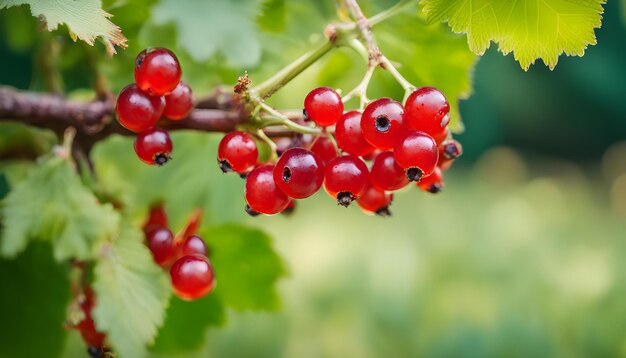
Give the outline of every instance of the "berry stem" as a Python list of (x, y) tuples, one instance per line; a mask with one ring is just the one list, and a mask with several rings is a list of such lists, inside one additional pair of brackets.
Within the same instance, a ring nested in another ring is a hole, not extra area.
[(272, 96), (277, 91), (322, 57), (332, 49), (336, 45), (330, 40), (324, 42), (321, 46), (305, 54), (268, 79), (260, 84), (250, 89), (251, 97), (257, 97), (264, 100)]
[(394, 16), (400, 13), (406, 9), (410, 6), (415, 4), (419, 1), (415, 0), (401, 0), (393, 6), (369, 18), (369, 23), (373, 26), (388, 19), (389, 18)]
[(277, 150), (277, 146), (274, 141), (271, 140), (266, 134), (263, 130), (259, 129), (256, 133), (258, 137), (270, 147), (271, 159), (273, 160), (277, 159), (277, 153), (276, 155)]
[(376, 67), (374, 66), (369, 66), (363, 78), (360, 83), (343, 97), (342, 100), (345, 103), (355, 97), (359, 98), (360, 102), (360, 107), (359, 105), (360, 110), (363, 110), (366, 104), (369, 102), (369, 98), (367, 96), (367, 90), (373, 74)]
[(296, 123), (291, 120), (285, 115), (279, 112), (264, 102), (260, 102), (260, 107), (268, 113), (272, 115), (271, 119), (267, 122), (261, 121), (261, 128), (274, 125), (283, 125), (292, 130), (299, 133), (306, 134), (319, 134), (320, 130), (316, 128), (304, 126)]
[(402, 87), (405, 91), (403, 103), (410, 94), (416, 87), (412, 84), (405, 78), (399, 72), (387, 57), (383, 56), (381, 58), (381, 67), (389, 71), (389, 72), (394, 78)]

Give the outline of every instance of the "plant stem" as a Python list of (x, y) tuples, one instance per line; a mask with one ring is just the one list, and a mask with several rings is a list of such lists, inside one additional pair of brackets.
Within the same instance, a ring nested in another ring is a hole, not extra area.
[(407, 97), (416, 87), (403, 77), (391, 62), (384, 56), (382, 56), (381, 61), (381, 65), (384, 69), (388, 70), (391, 74), (402, 87), (405, 91), (405, 97)]
[(415, 0), (401, 0), (393, 6), (369, 18), (370, 25), (374, 26), (375, 25), (386, 20), (387, 19), (398, 14), (403, 11), (411, 5), (415, 4), (419, 1)]
[(321, 46), (305, 54), (270, 78), (250, 90), (251, 93), (257, 96), (262, 100), (268, 98), (277, 91), (302, 72), (322, 57), (332, 49), (335, 45), (330, 41), (325, 41)]
[(355, 97), (358, 97), (360, 101), (360, 107), (361, 111), (365, 106), (365, 104), (370, 101), (367, 96), (367, 91), (371, 79), (373, 74), (376, 67), (372, 66), (368, 66), (368, 68), (361, 82), (353, 89), (349, 92), (342, 98), (342, 102), (346, 103), (346, 102)]
[(320, 129), (300, 125), (292, 121), (286, 116), (276, 110), (264, 102), (260, 103), (261, 108), (273, 116), (268, 122), (262, 123), (261, 124), (262, 127), (266, 127), (276, 125), (283, 125), (292, 130), (299, 133), (306, 134), (313, 134), (315, 135), (320, 133)]

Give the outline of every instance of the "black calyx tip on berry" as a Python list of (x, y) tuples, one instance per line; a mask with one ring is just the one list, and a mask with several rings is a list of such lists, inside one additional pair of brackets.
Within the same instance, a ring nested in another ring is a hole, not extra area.
[(228, 173), (232, 171), (232, 167), (226, 160), (217, 161), (220, 168), (223, 173)]
[(347, 208), (351, 203), (353, 201), (356, 199), (350, 192), (340, 192), (337, 196), (337, 204)]
[(383, 133), (388, 131), (391, 127), (391, 123), (388, 117), (384, 115), (379, 115), (381, 116), (376, 117), (375, 124), (376, 130)]
[(444, 143), (443, 148), (443, 153), (446, 158), (452, 160), (457, 158), (462, 155), (462, 148), (460, 144), (460, 143), (455, 140), (454, 140)]
[(147, 53), (148, 52), (144, 51), (137, 56), (135, 66), (137, 68), (139, 68), (142, 64), (144, 60)]
[(436, 184), (432, 184), (427, 190), (429, 193), (436, 194), (442, 191), (443, 187), (441, 184), (435, 183)]
[(286, 209), (279, 213), (286, 216), (290, 216), (294, 213), (295, 209), (295, 206), (288, 206)]
[(89, 346), (87, 350), (89, 356), (93, 358), (104, 358), (104, 354), (103, 350), (98, 347), (93, 346)]
[(375, 213), (377, 216), (384, 217), (390, 217), (392, 214), (389, 208), (389, 206), (386, 206), (382, 208), (377, 210)]
[(289, 167), (284, 167), (282, 176), (283, 182), (288, 183), (289, 183), (290, 180), (292, 175), (291, 170)]
[(246, 205), (245, 208), (245, 212), (252, 217), (256, 217), (256, 216), (260, 215), (260, 213), (254, 210), (248, 205)]
[(311, 120), (308, 116), (306, 109), (303, 108), (302, 112), (303, 114), (304, 121), (307, 122), (311, 121)]
[(169, 155), (161, 153), (160, 153), (155, 156), (154, 161), (156, 165), (161, 166), (163, 165), (172, 159)]
[(409, 180), (410, 181), (415, 182), (419, 181), (422, 177), (424, 173), (422, 170), (416, 167), (413, 167), (406, 170), (406, 175)]
[(239, 176), (240, 178), (245, 180), (247, 178), (248, 174), (249, 173), (239, 173)]

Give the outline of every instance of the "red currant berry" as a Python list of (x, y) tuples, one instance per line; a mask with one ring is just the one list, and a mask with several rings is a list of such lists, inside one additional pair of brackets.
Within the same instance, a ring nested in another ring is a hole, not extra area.
[(273, 170), (273, 174), (274, 180), (279, 189), (292, 198), (301, 199), (311, 196), (318, 191), (322, 184), (324, 177), (324, 164), (317, 154), (303, 148), (290, 148), (280, 157)]
[(178, 60), (174, 54), (169, 50), (163, 48), (145, 49), (138, 54), (135, 63), (135, 81), (141, 90), (151, 95), (161, 96), (168, 94), (174, 90), (180, 81), (182, 73)]
[(201, 255), (196, 254), (180, 257), (172, 266), (170, 270), (171, 279), (174, 291), (176, 295), (185, 300), (195, 300), (209, 293), (214, 287), (216, 282), (214, 270), (207, 257)]
[(391, 214), (389, 207), (393, 199), (393, 194), (384, 191), (377, 188), (373, 186), (369, 186), (363, 195), (357, 200), (357, 204), (367, 213), (373, 213), (379, 216), (390, 216)]
[(372, 152), (374, 149), (364, 137), (361, 128), (361, 113), (357, 111), (351, 111), (346, 113), (345, 113), (337, 123), (335, 129), (335, 135), (338, 147), (344, 152), (357, 156), (364, 156)]
[(399, 166), (405, 169), (407, 178), (411, 181), (418, 181), (423, 177), (430, 175), (436, 167), (438, 159), (438, 149), (434, 139), (429, 135), (423, 132), (417, 131), (412, 131), (405, 138), (398, 143), (394, 150), (394, 157)]
[(258, 151), (256, 143), (251, 135), (247, 133), (238, 131), (232, 131), (223, 137), (219, 144), (217, 159), (221, 170), (225, 173), (230, 171), (234, 171), (240, 174), (244, 174), (253, 169), (257, 162), (258, 158)]
[(445, 128), (438, 133), (433, 136), (433, 138), (435, 141), (437, 145), (439, 145), (448, 137), (449, 133), (449, 132), (446, 126)]
[(373, 161), (370, 172), (370, 178), (372, 185), (381, 190), (388, 191), (392, 191), (400, 189), (408, 185), (409, 181), (403, 168), (398, 165), (395, 160), (392, 152), (387, 151), (379, 154)]
[(185, 82), (181, 81), (171, 93), (165, 96), (165, 106), (163, 114), (166, 117), (171, 120), (181, 120), (187, 117), (193, 107), (192, 90)]
[(318, 87), (309, 92), (304, 101), (304, 109), (306, 117), (321, 126), (328, 126), (336, 123), (341, 117), (344, 109), (344, 105), (336, 91), (328, 87)]
[(179, 257), (196, 254), (207, 256), (207, 248), (205, 243), (203, 239), (195, 234), (191, 236), (187, 237), (180, 247), (179, 252)]
[(374, 160), (377, 156), (383, 152), (379, 149), (374, 149), (372, 152), (362, 157), (364, 161), (370, 161)]
[(439, 153), (440, 157), (443, 157), (447, 159), (452, 160), (456, 159), (463, 154), (463, 150), (462, 145), (457, 140), (451, 139), (443, 142), (439, 147)]
[(284, 210), (289, 204), (289, 197), (279, 189), (274, 180), (273, 173), (274, 165), (261, 165), (252, 170), (248, 175), (246, 179), (245, 190), (244, 194), (247, 203), (251, 210), (255, 212), (269, 215), (276, 214)]
[(136, 153), (140, 160), (148, 164), (154, 165), (155, 164), (160, 166), (165, 164), (169, 160), (171, 159), (170, 155), (173, 149), (173, 145), (169, 135), (166, 131), (156, 128), (151, 128), (139, 134), (135, 140), (134, 147)]
[(417, 130), (425, 132), (435, 137), (442, 129), (446, 127), (449, 121), (449, 114), (450, 106), (444, 95), (438, 89), (431, 87), (422, 87), (414, 91), (407, 99), (405, 104), (407, 125), (410, 130)]
[(146, 234), (153, 229), (159, 227), (168, 227), (168, 219), (167, 214), (164, 207), (162, 203), (159, 203), (151, 206), (149, 216), (143, 227), (144, 233)]
[(324, 178), (324, 186), (329, 195), (336, 199), (339, 205), (346, 207), (354, 200), (358, 199), (365, 191), (367, 187), (369, 179), (369, 175), (367, 167), (361, 159), (352, 155), (345, 155), (334, 159), (326, 166)]
[(95, 307), (95, 296), (93, 292), (90, 288), (86, 288), (84, 294), (84, 298), (80, 305), (84, 315), (83, 320), (78, 323), (76, 327), (79, 331), (84, 341), (90, 346), (101, 347), (103, 346), (106, 335), (100, 332), (96, 329), (94, 321), (91, 314), (93, 307)]
[(333, 159), (337, 157), (337, 152), (331, 140), (324, 136), (321, 136), (314, 140), (313, 144), (310, 149), (313, 153), (317, 154), (325, 165)]
[(404, 109), (400, 103), (390, 98), (380, 98), (367, 105), (362, 115), (360, 124), (364, 138), (374, 147), (384, 150), (391, 150), (404, 135), (406, 131), (404, 121)]
[(165, 227), (160, 227), (152, 230), (146, 235), (148, 247), (152, 253), (155, 262), (161, 266), (167, 266), (175, 258), (176, 252), (174, 242), (174, 236), (172, 232)]
[(116, 111), (119, 123), (124, 127), (131, 131), (138, 133), (146, 130), (154, 126), (162, 114), (165, 106), (165, 101), (163, 97), (157, 97), (151, 96), (141, 91), (136, 85), (132, 84), (123, 88), (117, 99), (116, 107)]
[(432, 174), (428, 176), (421, 179), (417, 184), (417, 185), (421, 190), (429, 192), (435, 194), (441, 191), (444, 185), (442, 172), (440, 168), (435, 168)]

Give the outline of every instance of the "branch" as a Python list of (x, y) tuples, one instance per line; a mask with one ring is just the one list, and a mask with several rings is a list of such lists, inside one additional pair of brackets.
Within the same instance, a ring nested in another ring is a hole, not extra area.
[(377, 67), (381, 62), (382, 53), (379, 49), (375, 39), (372, 33), (372, 26), (367, 18), (366, 18), (356, 0), (346, 0), (345, 3), (355, 21), (361, 35), (366, 43), (368, 51), (368, 67)]

